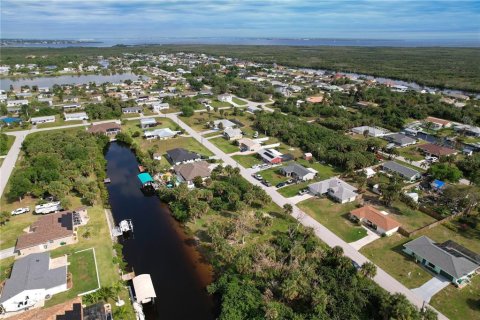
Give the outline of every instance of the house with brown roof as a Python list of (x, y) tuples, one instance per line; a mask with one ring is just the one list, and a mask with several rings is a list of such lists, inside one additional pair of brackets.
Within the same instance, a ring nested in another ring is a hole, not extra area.
[(359, 221), (369, 227), (375, 230), (379, 233), (389, 236), (395, 233), (401, 225), (401, 224), (392, 218), (385, 212), (381, 212), (375, 208), (371, 206), (366, 205), (366, 206), (352, 210), (350, 213), (350, 218), (355, 221)]
[(430, 143), (422, 145), (421, 145), (417, 148), (420, 150), (427, 156), (434, 156), (438, 157), (445, 156), (454, 155), (458, 153), (457, 150), (442, 146), (437, 145), (435, 144)]
[(193, 181), (195, 177), (201, 177), (203, 181), (209, 177), (211, 172), (209, 165), (206, 161), (198, 161), (200, 162), (187, 163), (174, 166), (175, 173), (177, 174), (177, 179), (180, 183), (185, 182), (190, 189), (194, 187)]
[(93, 134), (100, 133), (107, 135), (114, 135), (120, 132), (122, 127), (118, 124), (114, 122), (109, 122), (107, 123), (95, 124), (91, 126), (87, 129), (88, 132)]
[(52, 250), (65, 245), (76, 243), (77, 239), (76, 227), (85, 223), (89, 219), (86, 215), (87, 210), (84, 207), (71, 212), (64, 211), (42, 216), (29, 227), (25, 230), (26, 232), (18, 237), (15, 249), (19, 256), (25, 256), (29, 254)]
[(425, 123), (430, 123), (432, 127), (433, 130), (438, 130), (443, 128), (447, 128), (451, 127), (452, 123), (450, 121), (434, 117), (430, 117), (430, 116), (425, 119)]

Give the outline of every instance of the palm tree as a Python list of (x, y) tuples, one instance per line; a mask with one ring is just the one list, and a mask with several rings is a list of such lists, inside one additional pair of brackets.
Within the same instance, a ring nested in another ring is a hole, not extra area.
[(293, 212), (293, 206), (290, 204), (288, 203), (284, 205), (283, 208), (285, 212), (287, 215), (291, 215)]
[(365, 262), (360, 268), (359, 273), (363, 276), (371, 279), (374, 278), (377, 272), (376, 265), (371, 262)]

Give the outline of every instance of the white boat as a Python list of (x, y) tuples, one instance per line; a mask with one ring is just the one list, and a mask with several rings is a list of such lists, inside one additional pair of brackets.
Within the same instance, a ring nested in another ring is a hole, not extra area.
[(44, 204), (35, 206), (35, 213), (40, 214), (46, 214), (62, 210), (63, 209), (59, 201), (54, 202), (46, 203)]
[(132, 232), (133, 234), (133, 225), (131, 219), (127, 219), (120, 221), (119, 225), (115, 227), (112, 229), (112, 233), (114, 236), (118, 236), (122, 235), (126, 233)]

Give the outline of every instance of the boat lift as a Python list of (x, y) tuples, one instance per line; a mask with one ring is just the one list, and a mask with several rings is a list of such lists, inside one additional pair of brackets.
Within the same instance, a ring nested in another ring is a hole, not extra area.
[(125, 219), (120, 222), (118, 226), (114, 227), (112, 230), (112, 234), (117, 237), (129, 232), (133, 233), (133, 224), (131, 220), (132, 219)]

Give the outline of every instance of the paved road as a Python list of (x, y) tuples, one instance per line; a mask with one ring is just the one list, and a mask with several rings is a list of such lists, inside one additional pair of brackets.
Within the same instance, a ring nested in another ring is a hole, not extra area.
[[(278, 193), (274, 187), (265, 187), (258, 181), (251, 176), (252, 169), (246, 169), (241, 166), (229, 156), (222, 151), (178, 118), (177, 114), (168, 114), (165, 116), (175, 122), (194, 138), (201, 143), (211, 151), (226, 164), (239, 168), (243, 177), (251, 183), (262, 187), (271, 197), (274, 202), (281, 207), (288, 203), (292, 205), (293, 209), (292, 216), (304, 225), (313, 229), (316, 236), (331, 247), (338, 246), (342, 247), (345, 255), (356, 262), (361, 265), (369, 260), (355, 249), (321, 224), (305, 213), (289, 200)], [(392, 293), (402, 293), (415, 305), (420, 308), (423, 306), (424, 302), (423, 298), (413, 292), (377, 266), (377, 274), (373, 280), (386, 290)], [(438, 319), (449, 319), (439, 312)]]

